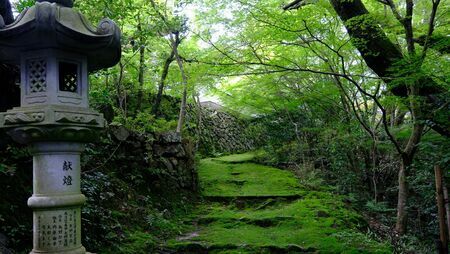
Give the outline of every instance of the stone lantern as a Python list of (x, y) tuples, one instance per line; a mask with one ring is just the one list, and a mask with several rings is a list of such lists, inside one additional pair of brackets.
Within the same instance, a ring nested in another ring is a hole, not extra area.
[(98, 130), (104, 127), (105, 120), (101, 114), (89, 109), (88, 94), (88, 72), (97, 70), (115, 65), (120, 59), (120, 30), (110, 19), (103, 19), (96, 28), (92, 26), (85, 17), (72, 8), (73, 0), (37, 0), (34, 6), (23, 11), (12, 24), (6, 26), (0, 17), (0, 62), (19, 65), (21, 70), (21, 106), (0, 114), (0, 127), (7, 129), (9, 135), (17, 142), (30, 145), (33, 156), (33, 195), (28, 199), (28, 204), (33, 210), (33, 253), (86, 253), (81, 243), (81, 207), (85, 201), (85, 197), (80, 191), (80, 155), (85, 143), (94, 141), (98, 135)]

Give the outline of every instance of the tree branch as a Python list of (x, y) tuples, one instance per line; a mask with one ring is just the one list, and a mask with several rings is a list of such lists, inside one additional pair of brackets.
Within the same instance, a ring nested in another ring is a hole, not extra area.
[(440, 0), (433, 0), (432, 9), (430, 16), (428, 30), (427, 35), (426, 35), (423, 47), (422, 55), (421, 57), (422, 61), (425, 59), (427, 51), (429, 47), (429, 42), (432, 35), (434, 31), (435, 24), (435, 20), (438, 7), (440, 3)]
[(406, 18), (402, 17), (397, 8), (397, 7), (393, 1), (394, 0), (385, 0), (386, 3), (390, 8), (393, 14), (398, 21), (403, 25), (404, 25), (405, 19)]
[[(412, 22), (413, 10), (414, 5), (413, 0), (406, 0), (406, 16), (405, 16), (403, 24), (405, 29), (405, 33), (407, 45), (408, 52), (411, 56), (415, 54), (415, 50), (413, 32)], [(393, 0), (388, 0), (391, 1)]]
[(283, 10), (292, 10), (300, 8), (300, 7), (309, 4), (306, 2), (303, 1), (305, 0), (296, 0), (292, 2), (291, 2), (284, 6), (283, 5)]

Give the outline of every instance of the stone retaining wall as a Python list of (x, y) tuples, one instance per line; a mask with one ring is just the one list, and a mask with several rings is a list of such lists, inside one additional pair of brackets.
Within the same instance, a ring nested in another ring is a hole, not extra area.
[[(199, 138), (199, 146), (198, 148), (201, 153), (207, 155), (214, 155), (218, 153), (233, 153), (251, 150), (254, 148), (253, 141), (247, 137), (246, 132), (247, 123), (238, 117), (219, 108), (215, 108), (206, 106), (201, 107), (201, 115), (200, 128), (196, 128), (196, 130), (190, 130), (195, 133), (196, 133)], [(197, 110), (191, 108), (189, 111), (188, 120), (191, 122), (198, 123)]]
[(121, 162), (127, 161), (132, 164), (136, 164), (136, 167), (153, 169), (161, 171), (160, 176), (153, 184), (158, 185), (165, 185), (170, 184), (172, 189), (178, 189), (197, 190), (197, 175), (195, 167), (195, 156), (193, 142), (187, 139), (182, 139), (180, 135), (174, 132), (163, 133), (161, 134), (147, 133), (143, 134), (130, 132), (122, 126), (109, 126), (109, 132), (120, 144), (121, 148), (119, 153), (126, 155)]

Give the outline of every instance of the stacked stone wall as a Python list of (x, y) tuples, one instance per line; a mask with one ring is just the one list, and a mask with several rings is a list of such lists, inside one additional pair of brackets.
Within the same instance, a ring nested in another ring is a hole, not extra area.
[(168, 186), (173, 189), (197, 190), (197, 175), (195, 167), (195, 155), (193, 142), (187, 139), (182, 139), (180, 135), (174, 132), (170, 132), (157, 134), (153, 133), (141, 133), (131, 132), (122, 126), (110, 126), (108, 131), (119, 147), (116, 157), (121, 159), (118, 162), (126, 167), (130, 165), (136, 168), (157, 170), (158, 178), (152, 179), (150, 184), (157, 187), (165, 188)]
[(199, 125), (199, 129), (196, 126), (195, 130), (190, 130), (196, 135), (199, 142), (198, 148), (201, 153), (205, 155), (212, 155), (224, 153), (232, 153), (248, 151), (254, 149), (254, 142), (247, 136), (246, 131), (248, 124), (246, 121), (235, 114), (229, 113), (221, 109), (217, 109), (209, 107), (201, 107), (200, 112), (201, 116), (200, 120), (198, 117), (198, 109), (191, 108), (189, 112), (189, 121), (197, 124), (195, 126)]

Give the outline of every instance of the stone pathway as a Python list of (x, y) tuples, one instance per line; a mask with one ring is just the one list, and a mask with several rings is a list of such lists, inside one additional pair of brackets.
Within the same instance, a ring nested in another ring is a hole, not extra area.
[(366, 223), (358, 214), (345, 205), (341, 197), (325, 191), (313, 191), (301, 186), (295, 176), (290, 172), (276, 168), (259, 165), (251, 162), (253, 154), (243, 154), (202, 160), (199, 169), (199, 177), (204, 201), (191, 216), (192, 231), (184, 234), (167, 242), (166, 247), (171, 253), (197, 254), (206, 253), (359, 253), (391, 253), (388, 245), (376, 242), (366, 235)]

